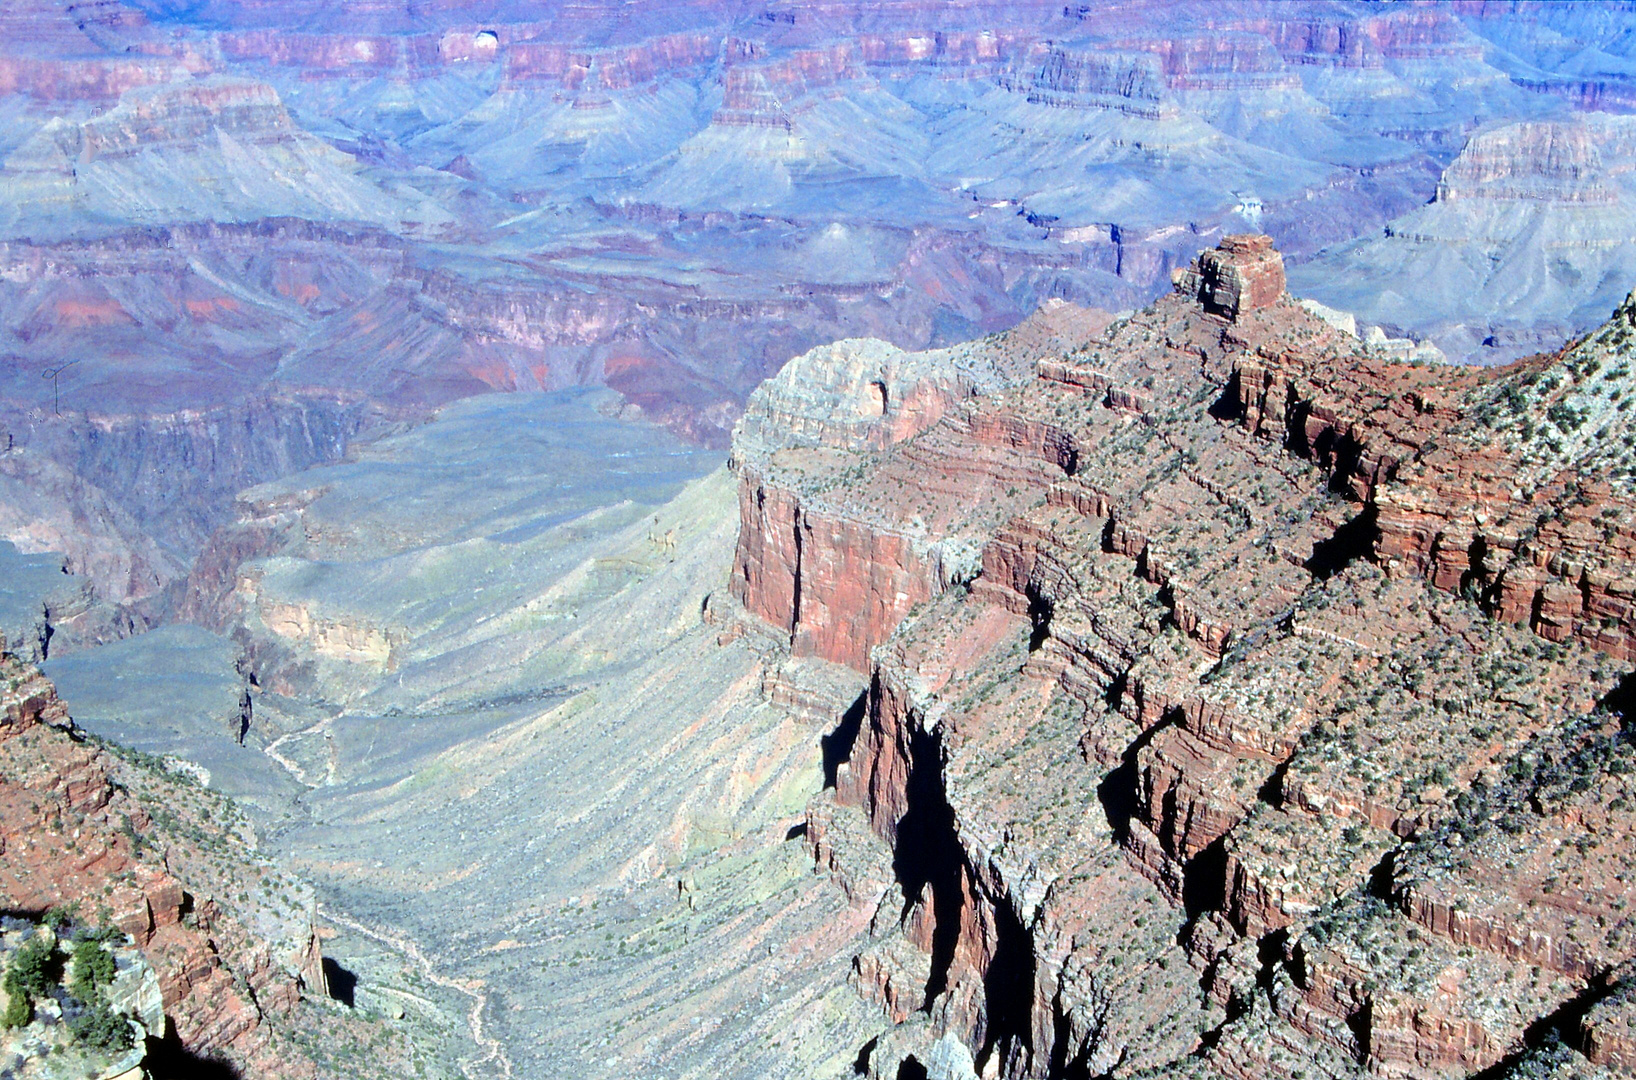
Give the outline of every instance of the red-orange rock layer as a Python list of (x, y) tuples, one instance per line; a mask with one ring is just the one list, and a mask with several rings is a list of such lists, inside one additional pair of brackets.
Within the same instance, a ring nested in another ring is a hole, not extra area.
[(201, 1057), (224, 1054), (263, 1077), (316, 1077), (317, 1068), (272, 1042), (270, 1026), (289, 1016), (305, 987), (323, 993), (321, 955), (309, 922), (305, 950), (279, 958), (210, 898), (192, 893), (166, 866), (177, 854), (156, 846), (154, 820), (149, 808), (111, 780), (108, 755), (77, 735), (53, 687), (34, 669), (0, 656), (0, 703), (5, 707), (0, 732), (0, 896), (8, 909), (39, 912), (58, 905), (76, 905), (83, 919), (105, 919), (132, 937), (159, 977), (165, 1011), (181, 1043)]
[[(822, 648), (873, 675), (859, 732), (836, 789), (897, 852), (900, 894), (875, 916), (887, 937), (855, 964), (855, 982), (911, 1043), (910, 1029), (955, 1033), (985, 1069), (1016, 1077), (1179, 1069), (1237, 1077), (1456, 1076), (1528, 1053), (1548, 1025), (1595, 1063), (1625, 1061), (1623, 994), (1607, 992), (1636, 954), (1627, 904), (1636, 857), (1625, 842), (1636, 751), (1610, 716), (1632, 707), (1628, 678), (1628, 487), (1611, 438), (1574, 439), (1574, 418), (1615, 431), (1623, 336), (1617, 324), (1586, 345), (1500, 373), (1390, 363), (1287, 300), (1266, 241), (1236, 237), (1179, 277), (1176, 293), (1080, 345), (1039, 357), (1037, 380), (977, 395), (922, 432), (886, 448), (760, 446), (749, 461), (735, 595), (805, 649)], [(795, 524), (820, 507), (830, 545), (815, 592), (798, 580)], [(845, 625), (864, 648), (802, 634), (810, 601), (818, 626)], [(1569, 472), (1607, 469), (1606, 483), (1569, 482)], [(905, 569), (909, 549), (944, 560)], [(826, 863), (846, 864), (826, 830)]]

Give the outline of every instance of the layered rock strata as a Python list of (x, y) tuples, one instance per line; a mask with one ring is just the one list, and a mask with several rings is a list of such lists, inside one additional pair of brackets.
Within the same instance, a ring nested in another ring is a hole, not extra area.
[[(311, 888), (254, 854), (251, 828), (228, 803), (158, 763), (100, 748), (77, 730), (51, 684), (33, 666), (0, 654), (0, 895), (7, 910), (38, 913), (57, 907), (72, 909), (89, 925), (107, 924), (127, 935), (157, 976), (165, 1023), (152, 1031), (154, 1052), (191, 1061), (200, 1070), (227, 1062), (253, 1076), (308, 1077), (326, 1075), (311, 1047), (356, 1044), (383, 1033), (360, 1031), (333, 1037), (336, 1021), (306, 997), (327, 995)], [(296, 1031), (312, 1042), (305, 1050), (291, 1039)]]
[[(1061, 305), (982, 345), (912, 355), (877, 341), (840, 342), (800, 356), (753, 395), (735, 441), (734, 460), (740, 479), (741, 527), (730, 589), (748, 609), (789, 631), (793, 651), (866, 668), (868, 653), (913, 606), (976, 572), (980, 544), (969, 531), (980, 522), (960, 520), (962, 503), (974, 507), (986, 499), (1007, 500), (1070, 460), (1075, 450), (1065, 431), (1051, 424), (996, 422), (969, 409), (978, 395), (1026, 378), (1032, 361), (1094, 334), (1109, 321), (1103, 313)], [(878, 456), (902, 443), (905, 450), (887, 456), (859, 515), (831, 513), (826, 494), (840, 479), (862, 474)], [(920, 513), (900, 515), (902, 496), (929, 481), (938, 487), (938, 499), (926, 496)], [(977, 457), (950, 454), (942, 441), (973, 441), (982, 448)], [(763, 483), (762, 473), (774, 470), (795, 483)]]
[[(846, 350), (811, 355), (750, 404), (737, 453), (743, 514), (733, 594), (803, 651), (848, 664), (871, 678), (848, 758), (808, 823), (819, 866), (844, 864), (830, 822), (855, 805), (894, 848), (897, 885), (876, 915), (882, 938), (854, 961), (855, 984), (883, 1010), (867, 1071), (885, 1077), (945, 1062), (956, 1043), (980, 1076), (1130, 1075), (1147, 1069), (1239, 1077), (1446, 1076), (1525, 1067), (1563, 1051), (1585, 1068), (1624, 1061), (1622, 968), (1636, 953), (1629, 920), (1629, 662), (1627, 428), (1618, 404), (1630, 390), (1624, 311), (1592, 339), (1509, 370), (1479, 371), (1392, 363), (1290, 300), (1266, 238), (1231, 238), (1177, 277), (1177, 292), (1070, 348), (1037, 353), (1036, 376), (977, 388), (919, 432), (882, 434), (868, 376)], [(940, 558), (955, 545), (976, 555), (955, 573)], [(962, 359), (1005, 353), (991, 340)]]

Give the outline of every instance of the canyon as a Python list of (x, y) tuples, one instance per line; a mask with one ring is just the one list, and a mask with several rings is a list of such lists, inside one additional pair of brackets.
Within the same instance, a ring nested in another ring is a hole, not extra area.
[[(723, 449), (749, 392), (791, 357), (830, 341), (868, 335), (914, 351), (1001, 331), (1053, 298), (1119, 312), (1154, 298), (1199, 248), (1246, 227), (1274, 235), (1305, 294), (1461, 357), (1509, 359), (1592, 325), (1619, 297), (1628, 266), (1622, 102), (1632, 99), (1607, 22), (1557, 5), (1135, 5), (1118, 13), (1051, 5), (888, 6), (866, 17), (849, 7), (733, 9), (697, 2), (635, 26), (615, 3), (548, 12), (508, 4), (340, 7), (133, 0), (73, 5), (34, 0), (9, 6), (0, 40), (0, 342), (0, 437), (8, 504), (30, 507), (0, 530), (29, 554), (63, 553), (106, 607), (83, 635), (96, 642), (173, 618), (190, 568), (245, 487), (344, 457), (350, 440), (475, 394), (604, 385), (684, 437)], [(1415, 264), (1413, 290), (1382, 276)]]
[[(196, 601), (225, 636), (168, 627), (47, 662), (89, 730), (202, 769), (258, 823), (264, 848), (315, 887), (328, 955), (355, 977), (358, 1007), (389, 1015), (435, 972), (444, 995), (404, 1023), (440, 1023), (467, 1075), (876, 1076), (1277, 1075), (1612, 1075), (1628, 1062), (1628, 857), (1632, 495), (1627, 414), (1629, 305), (1582, 342), (1497, 370), (1414, 363), (1335, 328), (1285, 292), (1282, 258), (1267, 237), (1233, 236), (1200, 256), (1151, 307), (1123, 316), (1053, 304), (1005, 334), (926, 353), (858, 339), (812, 349), (751, 395), (727, 469), (689, 457), (657, 426), (624, 510), (540, 505), (554, 468), (596, 502), (596, 439), (631, 437), (610, 395), (485, 398), (359, 450), (355, 460), (241, 496), (231, 578), (200, 578)], [(583, 450), (526, 455), (541, 474), (500, 482), (519, 460), (484, 441), (497, 415)], [(442, 601), (394, 628), (387, 581), (430, 572)], [(464, 494), (430, 523), (413, 506), (435, 474)], [(254, 713), (239, 717), (234, 666), (249, 664)], [(343, 566), (354, 591), (316, 585), (326, 566)], [(160, 657), (186, 657), (168, 679), (143, 677)], [(495, 575), (482, 549), (521, 547)]]
[[(0, 966), (62, 919), (58, 944), (105, 938), (127, 980), (160, 988), (139, 1010), (147, 1076), (894, 1078), (1613, 1076), (1632, 1067), (1630, 664), (1636, 659), (1636, 441), (1631, 430), (1630, 4), (1509, 3), (766, 4), (263, 3), (258, 0), (19, 0), (0, 14), (0, 771)], [(0, 1046), (25, 1076), (71, 1041), (46, 1013)]]

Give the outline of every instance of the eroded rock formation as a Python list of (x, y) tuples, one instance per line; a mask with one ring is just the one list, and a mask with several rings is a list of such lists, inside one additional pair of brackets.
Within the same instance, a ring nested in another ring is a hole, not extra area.
[[(1147, 1070), (1236, 1077), (1447, 1076), (1573, 1064), (1583, 1070), (1626, 1062), (1632, 857), (1623, 837), (1631, 824), (1632, 523), (1627, 309), (1591, 338), (1509, 369), (1484, 371), (1393, 363), (1286, 297), (1278, 255), (1264, 237), (1232, 237), (1177, 276), (1177, 291), (1129, 318), (1031, 353), (1037, 374), (965, 389), (937, 421), (900, 432), (872, 408), (874, 379), (834, 352), (810, 355), (750, 403), (737, 456), (743, 513), (733, 593), (802, 651), (847, 664), (871, 678), (849, 757), (808, 819), (819, 866), (845, 866), (835, 820), (857, 806), (896, 853), (895, 882), (875, 918), (881, 937), (854, 961), (855, 985), (883, 1011), (867, 1069), (889, 1077), (908, 1059), (946, 1069), (953, 1038), (982, 1077), (1128, 1076)], [(917, 359), (927, 385), (955, 385), (955, 366)], [(1003, 357), (1010, 344), (989, 340), (961, 359)]]
[[(881, 342), (843, 342), (808, 352), (755, 392), (739, 428), (734, 454), (740, 480), (741, 531), (730, 589), (750, 610), (789, 631), (794, 652), (867, 668), (869, 649), (881, 641), (911, 608), (977, 571), (982, 522), (944, 513), (949, 504), (928, 496), (923, 506), (905, 507), (900, 498), (928, 483), (955, 500), (980, 492), (1004, 502), (1060, 467), (1076, 453), (1070, 437), (1058, 425), (979, 415), (969, 408), (976, 397), (1028, 377), (1032, 361), (1092, 335), (1109, 321), (1103, 313), (1058, 305), (991, 342), (925, 354), (907, 354)], [(890, 455), (860, 514), (832, 511), (826, 494), (840, 477), (898, 444), (913, 445), (916, 453)], [(955, 438), (980, 447), (978, 455), (955, 454), (934, 434), (915, 440), (947, 417), (939, 430), (960, 431)], [(773, 469), (796, 483), (763, 483), (760, 476)]]
[[(157, 975), (167, 1029), (151, 1033), (202, 1069), (223, 1060), (253, 1076), (303, 1078), (329, 1075), (312, 1047), (335, 1049), (379, 1035), (324, 1016), (305, 996), (328, 994), (310, 887), (254, 853), (251, 827), (228, 802), (151, 760), (96, 745), (77, 730), (51, 684), (34, 668), (5, 653), (0, 656), (0, 901), (8, 911), (40, 913), (54, 907), (72, 908), (87, 925), (107, 924), (128, 935)], [(291, 1038), (300, 1031), (306, 1048)]]

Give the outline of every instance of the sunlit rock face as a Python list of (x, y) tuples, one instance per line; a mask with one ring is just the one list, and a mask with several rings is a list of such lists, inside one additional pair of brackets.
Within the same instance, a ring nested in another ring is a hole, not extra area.
[[(948, 1074), (1051, 1078), (1067, 1074), (1350, 1077), (1365, 1071), (1428, 1079), (1487, 1070), (1623, 1067), (1636, 945), (1622, 921), (1633, 857), (1621, 830), (1631, 812), (1630, 665), (1636, 658), (1636, 467), (1624, 398), (1632, 390), (1632, 300), (1583, 341), (1503, 370), (1400, 362), (1285, 294), (1269, 238), (1236, 234), (1196, 257), (1166, 298), (1037, 359), (1035, 375), (979, 392), (919, 434), (882, 446), (875, 427), (860, 427), (848, 353), (809, 353), (753, 399), (740, 435), (741, 521), (733, 594), (796, 653), (823, 657), (869, 676), (866, 698), (838, 727), (851, 751), (806, 822), (815, 860), (850, 895), (849, 839), (835, 827), (860, 811), (894, 854), (895, 884), (876, 918), (885, 929), (855, 959), (856, 989), (880, 1011), (870, 1076), (952, 1067)], [(760, 411), (794, 399), (809, 381), (803, 423), (751, 426)], [(976, 570), (939, 576), (932, 565), (957, 545), (978, 551)]]
[(1271, 305), (1284, 295), (1285, 280), (1282, 255), (1273, 248), (1271, 238), (1264, 235), (1243, 234), (1225, 237), (1217, 249), (1202, 253), (1195, 266), (1179, 272), (1177, 290), (1197, 298), (1206, 309), (1235, 321), (1252, 311)]
[(357, 161), (294, 125), (274, 89), (263, 83), (213, 77), (141, 88), (123, 93), (118, 105), (80, 124), (56, 118), (6, 158), (4, 200), (11, 218), (0, 227), (12, 236), (62, 236), (117, 225), (182, 225), (201, 221), (238, 222), (283, 217), (311, 220), (342, 219), (362, 225), (416, 228), (416, 218), (445, 221), (448, 214), (433, 207), (401, 203), (358, 176)]
[[(831, 504), (825, 493), (837, 475), (858, 464), (857, 454), (882, 453), (904, 445), (914, 462), (890, 482), (931, 481), (953, 493), (1015, 497), (1020, 477), (1035, 477), (1073, 455), (1063, 433), (1050, 425), (991, 423), (972, 414), (975, 399), (1032, 379), (1036, 365), (1095, 338), (1111, 321), (1106, 312), (1055, 304), (1004, 335), (943, 350), (909, 354), (878, 341), (843, 341), (799, 356), (754, 393), (736, 432), (733, 459), (739, 475), (740, 534), (730, 590), (747, 609), (788, 631), (792, 652), (866, 669), (871, 648), (881, 643), (908, 610), (977, 571), (979, 516), (966, 521), (957, 510), (916, 506), (910, 515), (900, 514), (885, 484), (861, 517)], [(953, 424), (980, 448), (976, 454), (948, 456), (945, 440), (927, 433)]]
[[(280, 1040), (322, 982), (308, 885), (197, 849), (226, 813), (164, 777), (205, 777), (252, 805), (269, 847), (309, 874), (364, 977), (360, 1008), (439, 1059), (370, 1036), (376, 1069), (405, 1075), (940, 1076), (1442, 1077), (1629, 1063), (1629, 748), (1620, 732), (1635, 644), (1629, 363), (1635, 88), (1627, 11), (1615, 4), (1081, 3), (679, 4), (260, 0), (17, 1), (0, 9), (0, 633), (88, 705), (96, 732), (187, 761), (121, 763), (38, 718), (62, 712), (30, 666), (0, 660), (7, 720), (0, 856), (12, 907), (101, 895), (156, 963), (180, 1039), (268, 1073), (323, 1074)], [(1527, 360), (1498, 372), (1423, 362), (1447, 359)]]

